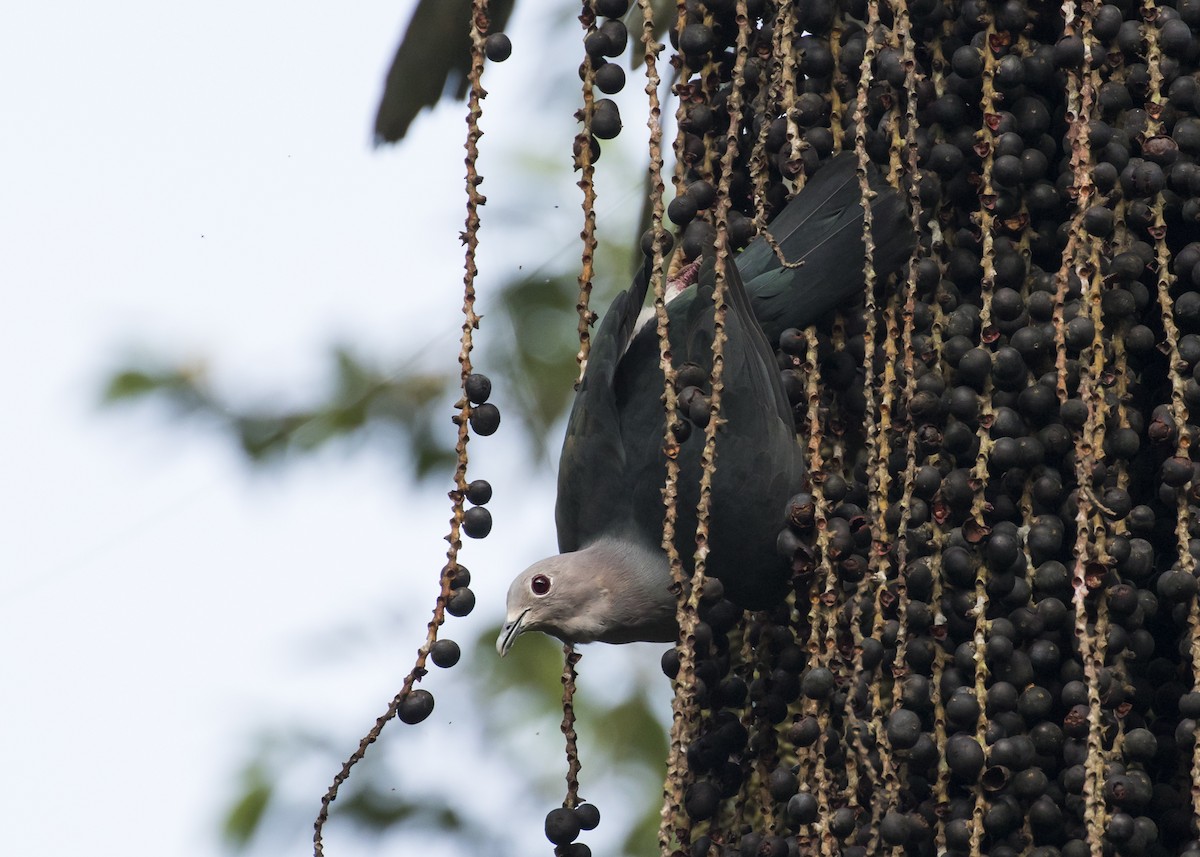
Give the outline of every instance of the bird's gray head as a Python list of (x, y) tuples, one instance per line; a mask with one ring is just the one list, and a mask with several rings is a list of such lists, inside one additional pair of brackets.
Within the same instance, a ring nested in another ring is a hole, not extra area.
[(677, 629), (675, 621), (676, 598), (669, 590), (671, 580), (665, 556), (658, 552), (623, 543), (599, 542), (579, 551), (553, 556), (534, 563), (514, 580), (508, 590), (506, 619), (496, 644), (501, 657), (506, 654), (520, 634), (537, 630), (569, 643), (603, 642), (620, 643), (639, 641), (664, 642), (675, 640)]

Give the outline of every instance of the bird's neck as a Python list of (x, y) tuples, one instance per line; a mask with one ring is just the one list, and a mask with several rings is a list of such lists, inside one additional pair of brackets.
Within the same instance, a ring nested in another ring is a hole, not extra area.
[(672, 581), (668, 559), (662, 550), (631, 541), (601, 538), (580, 551), (590, 555), (590, 561), (613, 570), (613, 580), (619, 580), (623, 592), (606, 593), (611, 631), (597, 638), (605, 642), (618, 643), (640, 640), (668, 642), (676, 639), (677, 629), (675, 618), (677, 599), (671, 591)]

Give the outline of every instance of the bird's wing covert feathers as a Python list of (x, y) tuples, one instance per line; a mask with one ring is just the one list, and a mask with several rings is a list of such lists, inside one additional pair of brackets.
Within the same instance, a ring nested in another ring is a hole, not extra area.
[(559, 465), (556, 519), (559, 548), (562, 552), (576, 551), (603, 532), (615, 518), (627, 516), (630, 488), (625, 468), (625, 453), (614, 386), (617, 367), (634, 332), (635, 324), (646, 294), (653, 262), (647, 259), (629, 289), (617, 295), (593, 337), (587, 363), (570, 415)]

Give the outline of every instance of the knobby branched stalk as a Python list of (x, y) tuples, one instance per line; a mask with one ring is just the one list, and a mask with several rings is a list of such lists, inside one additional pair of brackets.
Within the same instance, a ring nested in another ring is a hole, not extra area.
[(426, 662), (444, 618), (458, 564), (467, 480), (470, 404), (465, 392), (466, 380), (472, 371), (473, 332), (478, 329), (480, 317), (475, 310), (476, 257), (480, 219), (478, 210), (487, 200), (477, 189), (484, 179), (477, 169), (478, 142), (482, 135), (479, 123), (482, 116), (482, 101), (488, 95), (481, 82), (484, 65), (484, 39), (489, 27), (488, 0), (473, 0), (470, 25), (471, 55), (468, 98), (465, 183), (467, 195), (465, 229), (461, 236), (465, 246), (463, 316), (459, 355), (460, 379), (464, 392), (457, 404), (458, 412), (452, 420), (457, 425), (455, 487), (450, 493), (452, 504), (446, 563), (440, 573), (440, 590), (427, 629), (426, 638), (418, 651), (415, 664), (405, 678), (400, 689), (352, 754), (344, 763), (321, 800), (321, 806), (314, 824), (314, 857), (324, 857), (323, 833), (333, 801), (355, 765), (364, 758), (367, 750), (380, 736), (384, 727), (395, 717), (419, 680), (427, 673)]

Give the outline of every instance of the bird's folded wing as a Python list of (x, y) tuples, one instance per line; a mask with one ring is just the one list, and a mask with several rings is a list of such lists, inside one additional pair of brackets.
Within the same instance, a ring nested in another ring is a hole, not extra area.
[[(759, 325), (737, 265), (730, 256), (724, 265), (725, 287), (725, 300), (727, 304), (725, 357), (727, 382), (740, 385), (752, 400), (772, 409), (785, 425), (792, 426), (791, 409), (779, 381), (774, 353)], [(711, 371), (711, 346), (714, 324), (713, 292), (715, 288), (715, 257), (710, 254), (704, 260), (697, 279), (697, 293), (687, 308), (684, 348), (676, 354), (677, 362), (687, 359)]]
[(559, 465), (556, 520), (560, 552), (577, 551), (610, 528), (614, 521), (628, 518), (630, 488), (625, 465), (625, 455), (614, 383), (617, 367), (634, 332), (636, 320), (646, 295), (652, 264), (648, 259), (628, 289), (615, 298), (594, 335), (584, 374), (571, 411)]
[[(815, 175), (796, 197), (767, 228), (789, 264), (798, 263), (799, 267), (783, 267), (773, 249), (760, 236), (737, 259), (756, 317), (770, 342), (775, 342), (786, 327), (804, 327), (863, 290), (862, 208), (854, 155), (847, 153), (835, 157)], [(877, 194), (871, 203), (874, 271), (883, 278), (902, 266), (907, 259), (914, 241), (904, 198), (886, 184), (872, 167), (870, 181)]]
[[(800, 192), (766, 227), (789, 263), (800, 262), (811, 252), (851, 222), (860, 222), (860, 198), (855, 156), (849, 152), (834, 157), (817, 171)], [(747, 282), (782, 265), (773, 248), (760, 236), (739, 255), (739, 269)]]

